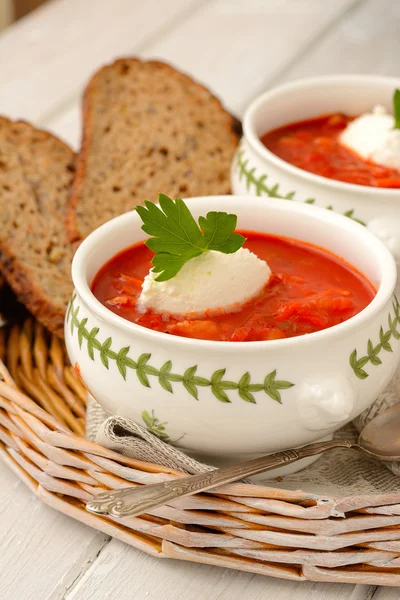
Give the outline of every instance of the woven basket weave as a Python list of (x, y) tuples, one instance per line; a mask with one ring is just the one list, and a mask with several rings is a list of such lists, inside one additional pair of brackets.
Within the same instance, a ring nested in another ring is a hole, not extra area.
[[(360, 502), (360, 497), (336, 500), (326, 496), (239, 483), (182, 499), (139, 518), (116, 519), (89, 514), (85, 509), (85, 502), (98, 492), (122, 487), (156, 483), (185, 475), (178, 471), (128, 458), (84, 439), (86, 391), (68, 361), (64, 346), (57, 338), (48, 334), (38, 322), (28, 319), (23, 324), (0, 330), (0, 452), (4, 461), (44, 503), (82, 522), (154, 556), (180, 559), (232, 568), (286, 579), (394, 585), (400, 585), (400, 492), (376, 498), (373, 503)], [(373, 514), (364, 510), (371, 505), (375, 506)]]

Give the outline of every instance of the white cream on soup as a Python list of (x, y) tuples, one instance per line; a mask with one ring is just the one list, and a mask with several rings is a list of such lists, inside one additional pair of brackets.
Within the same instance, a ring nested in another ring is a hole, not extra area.
[(271, 271), (267, 263), (246, 248), (241, 248), (233, 254), (226, 254), (211, 250), (189, 260), (174, 277), (166, 281), (160, 282), (155, 281), (158, 274), (151, 270), (144, 280), (138, 304), (145, 309), (150, 309), (156, 312), (174, 315), (200, 317), (208, 313), (230, 312), (238, 309), (245, 303), (258, 295), (271, 278)]
[(349, 123), (344, 131), (340, 134), (339, 139), (342, 144), (355, 152), (363, 158), (380, 165), (399, 170), (400, 172), (400, 129), (394, 129), (394, 117), (386, 111), (384, 107), (379, 105), (374, 107), (371, 113), (366, 113), (361, 115)]

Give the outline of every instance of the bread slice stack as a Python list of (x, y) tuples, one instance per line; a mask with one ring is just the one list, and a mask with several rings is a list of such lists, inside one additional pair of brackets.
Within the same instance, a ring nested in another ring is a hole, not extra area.
[(69, 147), (49, 133), (39, 130), (24, 122), (14, 122), (0, 117), (0, 211), (1, 217), (0, 240), (0, 269), (21, 302), (51, 331), (62, 337), (65, 310), (72, 291), (71, 273), (72, 249), (67, 239), (65, 227), (65, 218), (74, 171), (74, 153)]
[(89, 83), (84, 96), (83, 111), (84, 120), (82, 148), (77, 161), (77, 169), (68, 217), (68, 233), (71, 241), (81, 240), (102, 223), (141, 204), (144, 200), (157, 201), (160, 191), (173, 198), (230, 193), (230, 166), (238, 141), (238, 122), (206, 88), (164, 63), (152, 61), (144, 62), (137, 59), (121, 59), (97, 72)]
[(0, 117), (0, 270), (22, 303), (51, 331), (62, 336), (65, 310), (72, 291), (71, 266), (74, 245), (107, 220), (132, 209), (146, 200), (157, 201), (159, 192), (175, 197), (224, 194), (230, 192), (230, 166), (239, 138), (239, 123), (206, 88), (166, 64), (130, 58), (120, 60), (99, 70), (90, 81), (84, 94), (82, 147), (77, 159), (75, 175), (75, 156), (70, 148), (51, 134), (37, 129), (25, 122), (16, 122)]

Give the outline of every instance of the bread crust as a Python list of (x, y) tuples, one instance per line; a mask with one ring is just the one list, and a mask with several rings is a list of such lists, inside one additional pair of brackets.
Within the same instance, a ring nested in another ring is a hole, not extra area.
[(21, 303), (49, 330), (60, 338), (64, 338), (64, 323), (65, 311), (55, 305), (44, 295), (42, 290), (33, 284), (29, 277), (29, 273), (16, 256), (12, 254), (5, 244), (1, 244), (0, 261), (2, 271), (8, 283)]
[[(29, 270), (12, 250), (8, 244), (6, 239), (0, 237), (0, 269), (5, 279), (14, 292), (20, 302), (48, 329), (60, 338), (64, 338), (64, 326), (65, 308), (54, 303), (51, 298), (47, 297), (44, 291), (32, 281), (29, 274)], [(49, 132), (37, 129), (29, 123), (23, 120), (15, 121), (10, 120), (5, 117), (0, 116), (0, 129), (2, 125), (10, 128), (9, 133), (6, 129), (6, 139), (15, 146), (16, 152), (18, 155), (18, 149), (13, 138), (14, 133), (12, 131), (13, 126), (22, 124), (27, 127), (32, 135), (38, 135), (43, 136), (42, 139), (52, 139), (62, 146), (71, 156), (72, 162), (75, 155), (68, 145)]]
[(93, 91), (100, 76), (105, 72), (112, 69), (121, 64), (146, 64), (146, 66), (160, 68), (167, 72), (172, 76), (177, 77), (182, 81), (192, 86), (195, 85), (200, 89), (208, 93), (213, 101), (218, 103), (220, 110), (229, 117), (227, 129), (230, 134), (233, 149), (237, 147), (241, 133), (241, 124), (238, 119), (225, 110), (220, 100), (211, 93), (208, 88), (182, 72), (177, 70), (170, 65), (161, 61), (154, 60), (144, 61), (138, 58), (132, 57), (130, 58), (121, 58), (108, 65), (104, 66), (93, 75), (88, 84), (84, 93), (83, 100), (83, 119), (82, 142), (81, 148), (77, 158), (75, 175), (72, 186), (71, 192), (71, 196), (66, 219), (66, 226), (68, 238), (71, 243), (78, 243), (83, 240), (83, 236), (79, 230), (79, 225), (77, 221), (76, 213), (79, 202), (81, 190), (84, 184), (87, 166), (87, 160), (90, 150), (93, 128), (92, 116), (93, 114), (92, 107)]
[[(33, 125), (27, 121), (20, 119), (14, 121), (0, 114), (0, 128), (2, 124), (11, 127), (14, 125), (23, 125), (30, 129), (33, 134), (39, 134), (43, 136), (43, 138), (52, 139), (54, 140), (67, 151), (71, 153), (74, 160), (75, 158), (75, 154), (68, 144), (56, 136), (52, 133), (46, 130), (37, 128)], [(10, 134), (9, 140), (13, 143), (13, 139)]]

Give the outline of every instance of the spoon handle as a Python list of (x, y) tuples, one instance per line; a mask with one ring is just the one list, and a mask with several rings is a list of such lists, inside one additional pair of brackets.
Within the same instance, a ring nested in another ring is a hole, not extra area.
[(344, 440), (336, 440), (332, 441), (321, 442), (308, 445), (298, 448), (275, 453), (232, 466), (217, 469), (156, 484), (125, 488), (100, 493), (87, 503), (86, 507), (89, 512), (117, 517), (136, 516), (181, 497), (208, 490), (217, 486), (227, 484), (262, 472), (293, 463), (300, 459), (325, 452), (337, 448), (349, 448), (353, 446), (352, 442)]

